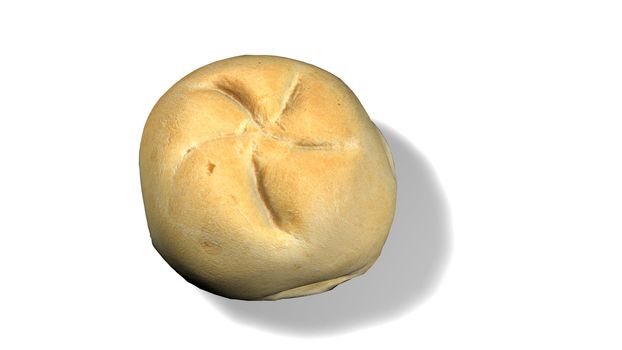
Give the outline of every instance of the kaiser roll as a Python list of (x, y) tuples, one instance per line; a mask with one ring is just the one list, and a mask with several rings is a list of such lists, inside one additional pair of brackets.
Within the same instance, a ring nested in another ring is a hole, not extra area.
[(153, 245), (170, 266), (188, 281), (203, 289), (228, 298), (252, 300), (289, 298), (323, 292), (367, 271), (379, 256), (393, 220), (396, 200), (396, 179), (389, 147), (353, 92), (337, 77), (315, 66), (291, 59), (272, 56), (241, 56), (218, 61), (196, 70), (179, 81), (162, 96), (150, 113), (143, 132), (139, 157), (140, 177), (146, 215)]

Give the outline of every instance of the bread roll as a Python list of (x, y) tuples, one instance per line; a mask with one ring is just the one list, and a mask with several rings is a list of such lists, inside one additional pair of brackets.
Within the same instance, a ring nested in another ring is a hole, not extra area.
[(140, 176), (146, 215), (153, 245), (170, 266), (188, 281), (203, 289), (228, 298), (251, 300), (274, 300), (324, 292), (368, 270), (379, 256), (393, 220), (396, 200), (396, 181), (389, 147), (352, 91), (338, 78), (319, 68), (296, 60), (271, 56), (240, 56), (212, 63), (189, 74), (168, 90), (155, 105), (145, 125), (140, 148)]

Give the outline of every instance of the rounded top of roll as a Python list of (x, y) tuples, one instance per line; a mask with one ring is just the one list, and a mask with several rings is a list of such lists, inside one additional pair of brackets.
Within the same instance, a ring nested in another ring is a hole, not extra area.
[(388, 147), (353, 92), (337, 77), (317, 67), (295, 60), (273, 56), (240, 56), (212, 63), (189, 74), (169, 89), (152, 110), (145, 127), (140, 150), (141, 183), (149, 225), (154, 245), (171, 266), (193, 283), (221, 295), (245, 299), (271, 299), (315, 293), (364, 272), (378, 256), (391, 224), (395, 207), (395, 181), (392, 161)]

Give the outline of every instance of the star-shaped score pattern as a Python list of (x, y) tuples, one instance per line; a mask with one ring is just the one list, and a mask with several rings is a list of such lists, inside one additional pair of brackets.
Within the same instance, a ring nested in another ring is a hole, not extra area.
[[(246, 118), (234, 132), (226, 133), (204, 140), (199, 144), (188, 149), (179, 163), (178, 168), (182, 165), (192, 151), (207, 144), (226, 139), (233, 139), (240, 143), (243, 138), (250, 149), (247, 165), (253, 178), (254, 188), (249, 189), (261, 202), (261, 215), (270, 227), (289, 234), (294, 234), (282, 227), (282, 219), (271, 203), (263, 179), (257, 154), (262, 138), (275, 142), (286, 148), (314, 152), (333, 152), (353, 148), (354, 144), (335, 140), (317, 140), (305, 138), (292, 138), (281, 123), (284, 118), (291, 117), (304, 90), (300, 77), (296, 73), (282, 96), (279, 111), (273, 115), (267, 115), (266, 110), (241, 83), (228, 79), (224, 79), (215, 83), (207, 90), (221, 95), (236, 105), (246, 114)], [(215, 164), (207, 162), (207, 171), (211, 174), (215, 169)], [(242, 216), (246, 217), (245, 213), (239, 212)]]

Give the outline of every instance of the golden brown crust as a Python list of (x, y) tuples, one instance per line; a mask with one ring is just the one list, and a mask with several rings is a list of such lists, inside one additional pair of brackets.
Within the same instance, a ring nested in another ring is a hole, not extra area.
[(299, 61), (273, 56), (240, 56), (213, 63), (197, 70), (180, 80), (157, 102), (146, 123), (140, 150), (141, 183), (149, 227), (154, 245), (168, 263), (187, 279), (205, 289), (231, 298), (254, 299), (289, 297), (324, 291), (366, 270), (377, 258), (388, 233), (394, 214), (396, 184), (388, 147), (353, 93), (338, 78), (318, 68)]

